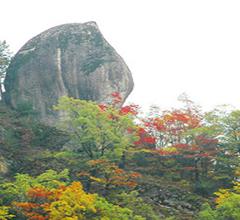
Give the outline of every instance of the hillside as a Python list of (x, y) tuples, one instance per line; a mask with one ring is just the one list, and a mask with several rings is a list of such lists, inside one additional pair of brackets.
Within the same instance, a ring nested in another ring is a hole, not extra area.
[[(44, 125), (37, 120), (34, 112), (28, 108), (22, 108), (17, 111), (11, 110), (2, 103), (0, 109), (1, 133), (1, 170), (2, 182), (0, 187), (3, 205), (10, 206), (9, 199), (12, 192), (6, 189), (6, 183), (10, 181), (18, 187), (18, 183), (14, 181), (14, 177), (17, 173), (26, 174), (41, 180), (43, 174), (53, 170), (60, 174), (67, 169), (68, 173), (67, 181), (61, 178), (62, 184), (67, 185), (73, 181), (80, 181), (88, 193), (97, 193), (105, 198), (111, 203), (132, 209), (134, 214), (141, 216), (145, 219), (185, 219), (197, 219), (197, 214), (204, 203), (208, 202), (213, 205), (213, 193), (221, 187), (232, 187), (231, 181), (235, 179), (233, 171), (238, 167), (230, 167), (220, 170), (213, 164), (209, 164), (207, 174), (203, 173), (200, 163), (198, 164), (200, 176), (196, 186), (195, 171), (189, 164), (184, 164), (188, 158), (200, 158), (204, 161), (209, 160), (207, 155), (200, 155), (195, 151), (190, 152), (190, 145), (188, 151), (183, 151), (175, 145), (175, 150), (168, 148), (159, 152), (153, 149), (158, 136), (153, 137), (151, 133), (142, 135), (142, 127), (139, 138), (132, 137), (135, 144), (127, 150), (114, 152), (110, 148), (106, 152), (111, 154), (100, 155), (96, 154), (97, 147), (93, 152), (96, 156), (88, 157), (82, 146), (91, 146), (89, 140), (96, 141), (91, 135), (96, 132), (102, 132), (102, 130), (94, 131), (95, 121), (94, 117), (98, 117), (97, 126), (106, 126), (110, 129), (121, 126), (132, 126), (132, 129), (138, 129), (131, 121), (136, 115), (136, 106), (125, 106), (115, 111), (113, 107), (99, 106), (93, 103), (83, 101), (82, 108), (74, 111), (79, 111), (83, 117), (78, 123), (84, 123), (84, 119), (92, 120), (90, 124), (93, 130), (86, 133), (82, 139), (74, 136), (61, 125), (61, 129)], [(69, 106), (80, 101), (66, 99), (59, 103), (59, 108), (68, 112), (74, 110)], [(209, 162), (214, 158), (228, 165), (229, 161), (220, 152), (211, 155)], [(17, 209), (10, 205), (11, 212), (16, 215), (16, 210), (23, 210), (22, 214), (29, 212), (22, 206)], [(222, 146), (218, 143), (208, 139), (208, 143), (201, 143), (212, 149), (212, 144)], [(118, 135), (114, 138), (114, 134), (103, 133), (115, 142)], [(238, 164), (237, 159), (232, 153), (231, 164)], [(107, 124), (105, 113), (113, 115), (109, 119), (111, 125)], [(44, 182), (38, 182), (43, 186), (45, 181), (55, 181), (50, 177), (45, 177)], [(194, 128), (196, 132), (206, 132), (206, 128)], [(180, 166), (186, 167), (180, 176), (179, 172)], [(17, 219), (26, 219), (21, 215), (17, 214)], [(185, 119), (179, 115), (178, 123)], [(24, 200), (29, 202), (34, 200), (25, 198)], [(116, 143), (120, 141), (127, 141), (119, 138)], [(33, 201), (42, 203), (40, 199)], [(212, 130), (209, 134), (216, 135)], [(35, 214), (41, 215), (36, 209)], [(96, 116), (93, 111), (99, 111)], [(55, 173), (52, 178), (58, 178)], [(76, 119), (72, 118), (68, 123)], [(132, 142), (128, 135), (128, 141)], [(190, 164), (192, 159), (188, 159)], [(131, 219), (136, 217), (126, 217)], [(182, 162), (182, 153), (184, 158)], [(76, 145), (77, 141), (80, 145)]]

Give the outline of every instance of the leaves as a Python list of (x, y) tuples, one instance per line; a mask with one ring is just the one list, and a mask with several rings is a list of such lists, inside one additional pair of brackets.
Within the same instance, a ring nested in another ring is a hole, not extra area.
[[(43, 186), (41, 187), (30, 188), (27, 193), (27, 197), (25, 202), (13, 202), (14, 207), (17, 211), (25, 216), (30, 220), (57, 220), (61, 219), (65, 220), (76, 219), (76, 220), (81, 219), (85, 220), (92, 219), (110, 219), (108, 220), (117, 219), (125, 219), (142, 220), (146, 219), (132, 213), (134, 212), (127, 208), (122, 208), (111, 203), (95, 194), (86, 193), (83, 189), (81, 182), (73, 182), (67, 186), (61, 186), (57, 188), (48, 188)], [(3, 208), (2, 216), (7, 216), (11, 217), (11, 215), (8, 215), (7, 208)], [(133, 173), (133, 179), (139, 176)], [(1, 208), (0, 213), (1, 215)]]
[[(136, 138), (134, 132), (135, 126), (132, 120), (129, 116), (124, 114), (122, 116), (117, 110), (110, 106), (98, 105), (93, 102), (75, 99), (66, 97), (62, 97), (59, 101), (59, 104), (54, 108), (59, 111), (63, 111), (66, 117), (62, 120), (61, 128), (67, 132), (68, 132), (71, 137), (71, 141), (74, 146), (75, 144), (75, 149), (82, 152), (90, 159), (97, 159), (103, 157), (112, 157), (116, 158), (121, 156), (125, 149), (131, 146)], [(131, 133), (129, 132), (131, 129)]]
[(234, 182), (234, 187), (230, 189), (221, 189), (217, 192), (215, 194), (217, 197), (215, 201), (216, 203), (216, 207), (217, 208), (213, 209), (208, 205), (206, 204), (202, 209), (202, 210), (199, 214), (199, 219), (202, 220), (204, 219), (215, 220), (235, 219), (238, 220), (240, 215), (240, 208), (239, 210), (240, 204), (240, 185), (237, 181), (235, 184)]
[(9, 214), (9, 208), (11, 207), (5, 206), (0, 206), (0, 220), (7, 220), (11, 219), (15, 217), (15, 215), (11, 214)]
[(104, 188), (103, 194), (109, 194), (112, 189), (116, 190), (120, 190), (122, 188), (120, 187), (127, 188), (133, 188), (137, 186), (137, 181), (140, 177), (141, 179), (141, 174), (136, 172), (128, 172), (122, 169), (121, 169), (115, 164), (106, 160), (102, 160), (98, 159), (100, 160), (90, 160), (88, 163), (90, 167), (88, 172), (81, 172), (80, 171), (79, 176), (86, 176), (90, 178), (90, 180), (95, 182), (103, 186)]
[(53, 170), (49, 170), (35, 178), (34, 178), (27, 174), (17, 174), (15, 177), (15, 181), (13, 182), (8, 182), (0, 184), (0, 194), (4, 196), (2, 196), (3, 201), (5, 204), (9, 204), (13, 201), (17, 201), (21, 202), (26, 200), (27, 196), (27, 192), (32, 188), (41, 189), (42, 187), (51, 188), (56, 188), (63, 185), (66, 185), (69, 177), (68, 176), (68, 170), (66, 169), (58, 173), (59, 172)]

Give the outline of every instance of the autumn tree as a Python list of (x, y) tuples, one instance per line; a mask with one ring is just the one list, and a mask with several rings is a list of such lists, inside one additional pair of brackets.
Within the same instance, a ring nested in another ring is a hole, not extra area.
[(195, 104), (184, 96), (182, 100), (185, 106), (182, 108), (162, 111), (158, 108), (154, 107), (147, 117), (142, 117), (138, 134), (140, 138), (136, 143), (136, 147), (145, 148), (144, 153), (149, 153), (149, 161), (152, 161), (152, 167), (151, 172), (154, 171), (160, 175), (178, 180), (181, 179), (186, 179), (192, 182), (194, 182), (196, 190), (199, 191), (201, 184), (208, 179), (211, 173), (215, 171), (214, 159), (217, 156), (219, 147), (219, 142), (218, 138), (219, 132), (210, 124), (206, 122), (204, 115), (199, 107), (194, 105)]
[(101, 190), (99, 190), (103, 196), (106, 196), (113, 192), (115, 193), (119, 193), (119, 191), (124, 190), (134, 189), (137, 185), (137, 181), (141, 176), (140, 174), (136, 172), (126, 171), (120, 168), (115, 164), (106, 160), (100, 159), (96, 160), (92, 160), (88, 161), (89, 168), (89, 172), (80, 172), (77, 176), (88, 178), (88, 182), (89, 181), (95, 182), (97, 186), (101, 188)]
[(85, 220), (92, 219), (96, 219), (116, 220), (120, 219), (141, 220), (146, 219), (138, 215), (134, 215), (132, 210), (114, 205), (110, 203), (105, 199), (95, 194), (86, 193), (83, 188), (80, 182), (73, 182), (68, 186), (61, 186), (55, 189), (51, 189), (44, 187), (40, 187), (31, 188), (27, 193), (29, 199), (25, 202), (15, 202), (13, 203), (16, 209), (30, 220), (56, 220), (63, 219), (61, 220), (80, 219)]
[(69, 183), (68, 178), (68, 172), (65, 170), (59, 173), (52, 170), (50, 170), (36, 177), (33, 177), (25, 174), (18, 174), (15, 181), (11, 182), (7, 182), (0, 185), (1, 190), (0, 205), (0, 219), (9, 219), (14, 218), (18, 219), (39, 220), (57, 220), (61, 219), (65, 220), (76, 219), (97, 219), (116, 220), (120, 219), (141, 220), (145, 220), (145, 218), (134, 213), (131, 209), (112, 204), (104, 198), (97, 195), (85, 192), (81, 183), (79, 182), (73, 182)]
[(217, 192), (215, 194), (217, 197), (215, 201), (215, 208), (211, 208), (209, 204), (205, 204), (202, 208), (202, 209), (199, 213), (198, 219), (201, 220), (209, 219), (210, 220), (227, 220), (225, 219), (234, 220), (238, 220), (240, 216), (240, 183), (236, 181), (232, 189), (221, 189)]
[(53, 220), (64, 219), (62, 220), (73, 219), (81, 219), (85, 220), (92, 219), (103, 219), (116, 220), (120, 219), (139, 220), (143, 220), (146, 219), (138, 215), (134, 215), (132, 210), (115, 205), (111, 204), (105, 199), (94, 194), (88, 194), (84, 192), (82, 187), (79, 182), (74, 182), (60, 193), (58, 192), (58, 199), (54, 202), (52, 202), (49, 208), (50, 214), (50, 219)]
[(11, 219), (15, 217), (15, 215), (9, 213), (9, 211), (10, 207), (6, 206), (0, 206), (0, 219), (3, 220), (7, 220)]
[(49, 170), (44, 173), (43, 173), (36, 177), (35, 178), (27, 174), (18, 174), (15, 176), (15, 180), (12, 182), (5, 182), (1, 184), (0, 183), (0, 188), (1, 202), (4, 204), (10, 205), (12, 201), (19, 201), (17, 202), (25, 201), (27, 196), (26, 194), (30, 188), (35, 187), (57, 188), (58, 187), (62, 185), (66, 185), (69, 179), (69, 175), (68, 170), (64, 170), (60, 172), (59, 173), (53, 170)]
[(49, 189), (43, 186), (39, 187), (30, 188), (27, 193), (28, 198), (26, 202), (14, 202), (14, 205), (18, 211), (22, 212), (29, 220), (33, 220), (37, 219), (40, 220), (53, 219), (51, 220), (60, 219), (75, 219), (87, 219), (91, 217), (96, 211), (94, 204), (96, 197), (95, 195), (87, 194), (83, 191), (82, 185), (78, 182), (74, 182), (70, 185), (65, 187), (61, 186), (55, 189), (51, 188)]

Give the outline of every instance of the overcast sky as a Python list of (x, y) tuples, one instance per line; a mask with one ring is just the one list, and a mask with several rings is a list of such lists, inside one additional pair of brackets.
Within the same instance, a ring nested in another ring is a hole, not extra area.
[(145, 106), (156, 104), (163, 107), (176, 106), (177, 98), (181, 93), (186, 92), (190, 98), (207, 109), (220, 104), (231, 104), (240, 107), (240, 0), (226, 0), (109, 0), (0, 0), (1, 11), (0, 16), (0, 40), (6, 40), (10, 45), (13, 52), (17, 52), (26, 41), (43, 31), (59, 24), (77, 22), (96, 21), (101, 31), (105, 37), (124, 59), (132, 72), (135, 83), (135, 88), (128, 101)]

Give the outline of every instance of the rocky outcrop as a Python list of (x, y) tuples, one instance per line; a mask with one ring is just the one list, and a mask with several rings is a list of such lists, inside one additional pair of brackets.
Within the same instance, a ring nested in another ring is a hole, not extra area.
[(52, 107), (60, 97), (65, 95), (77, 98), (105, 103), (109, 101), (111, 92), (119, 92), (124, 101), (133, 89), (133, 80), (130, 72), (126, 64), (109, 43), (104, 39), (95, 22), (89, 22), (82, 24), (66, 24), (54, 27), (38, 35), (26, 43), (14, 57), (7, 71), (5, 82), (5, 86), (6, 92), (4, 96), (6, 103), (14, 108), (25, 105), (32, 106), (34, 110), (38, 112), (41, 119), (48, 122), (52, 121), (58, 117), (52, 109)]
[(140, 181), (138, 186), (140, 191), (141, 195), (148, 204), (151, 204), (162, 218), (160, 219), (165, 219), (169, 216), (174, 216), (180, 220), (195, 219), (195, 217), (202, 205), (206, 200), (202, 197), (190, 191), (189, 187), (182, 185), (182, 183), (172, 183), (165, 179), (160, 178), (156, 176), (154, 177), (148, 176), (144, 176)]

